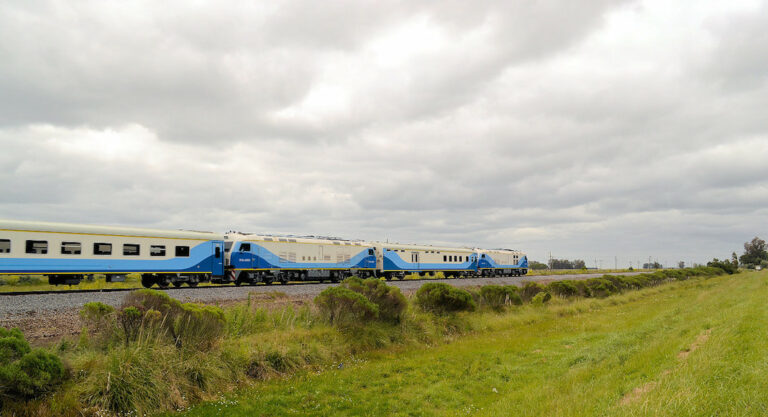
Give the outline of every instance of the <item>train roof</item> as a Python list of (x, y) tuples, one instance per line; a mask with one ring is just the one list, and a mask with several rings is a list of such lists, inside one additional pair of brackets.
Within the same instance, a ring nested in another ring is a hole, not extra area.
[(373, 245), (378, 246), (385, 248), (409, 249), (416, 250), (426, 250), (430, 251), (434, 250), (439, 251), (447, 251), (470, 252), (474, 252), (473, 248), (461, 247), (447, 247), (427, 245), (407, 244), (394, 243), (376, 242), (372, 242)]
[(478, 251), (483, 252), (507, 252), (518, 253), (522, 253), (524, 252), (520, 250), (510, 249), (505, 249), (499, 248), (501, 249), (478, 249)]
[(227, 235), (228, 240), (249, 241), (257, 241), (299, 243), (312, 243), (347, 246), (364, 246), (369, 247), (373, 245), (363, 241), (354, 241), (350, 240), (321, 237), (309, 236), (274, 235), (266, 234), (254, 234), (232, 233)]
[(162, 238), (188, 239), (201, 240), (223, 240), (224, 235), (211, 232), (141, 228), (137, 228), (118, 226), (85, 225), (81, 224), (26, 221), (8, 220), (0, 219), (0, 231), (19, 231), (53, 233), (62, 233), (96, 235), (141, 237)]

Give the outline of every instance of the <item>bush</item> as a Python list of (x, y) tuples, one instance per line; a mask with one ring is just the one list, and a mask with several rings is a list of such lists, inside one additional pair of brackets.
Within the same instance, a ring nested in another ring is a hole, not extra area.
[(36, 276), (23, 275), (19, 277), (18, 282), (19, 285), (42, 285), (43, 283), (42, 279), (40, 277)]
[[(150, 322), (158, 324), (158, 329), (167, 333), (178, 348), (184, 347), (203, 350), (210, 349), (223, 335), (226, 329), (226, 321), (223, 310), (218, 307), (189, 303), (183, 303), (172, 298), (163, 292), (146, 289), (130, 292), (126, 297), (123, 310), (120, 315), (121, 323), (124, 331), (133, 331), (139, 328), (133, 326), (145, 326)], [(158, 320), (157, 311), (162, 319)]]
[(357, 277), (350, 277), (342, 282), (341, 286), (363, 295), (371, 302), (378, 307), (378, 316), (381, 320), (399, 323), (408, 304), (406, 299), (401, 292), (399, 288), (393, 286), (389, 286), (377, 278), (371, 278), (363, 280)]
[(40, 349), (32, 350), (19, 329), (8, 330), (0, 327), (0, 395), (7, 398), (18, 399), (29, 399), (37, 397), (52, 390), (63, 382), (66, 373), (61, 360), (55, 355)]
[(551, 300), (552, 296), (549, 292), (542, 291), (537, 294), (531, 299), (531, 303), (535, 306), (541, 306)]
[(479, 297), (480, 301), (495, 311), (502, 311), (507, 304), (517, 305), (522, 305), (522, 300), (518, 293), (517, 287), (510, 286), (487, 285), (480, 288)]
[(519, 293), (520, 289), (513, 285), (504, 286), (504, 288), (507, 293), (508, 300), (509, 304), (514, 305), (522, 305), (523, 303), (522, 299)]
[(567, 298), (576, 296), (580, 294), (579, 288), (575, 285), (573, 281), (567, 280), (563, 280), (561, 281), (556, 281), (552, 282), (546, 286), (546, 290), (551, 293), (555, 295), (563, 298)]
[(603, 298), (609, 296), (618, 292), (618, 290), (614, 284), (610, 280), (602, 278), (593, 278), (585, 281), (586, 286), (589, 288), (591, 293), (593, 297)]
[(321, 312), (330, 323), (344, 326), (363, 323), (374, 319), (378, 317), (379, 311), (378, 307), (361, 294), (339, 285), (338, 287), (330, 287), (322, 291), (314, 300)]
[(539, 284), (534, 282), (526, 282), (520, 291), (520, 295), (523, 301), (528, 302), (537, 294), (545, 291), (545, 288)]
[(726, 274), (733, 274), (737, 272), (738, 268), (729, 261), (725, 260), (721, 261), (716, 258), (711, 261), (707, 263), (707, 267), (719, 268), (723, 270)]
[(475, 311), (476, 305), (469, 292), (456, 288), (444, 283), (426, 283), (416, 292), (416, 304), (424, 310), (439, 314), (451, 313), (461, 311)]

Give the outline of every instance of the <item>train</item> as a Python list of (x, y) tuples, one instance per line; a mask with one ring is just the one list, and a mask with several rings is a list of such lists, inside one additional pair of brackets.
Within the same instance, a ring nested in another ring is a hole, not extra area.
[(509, 249), (486, 249), (376, 242), (312, 236), (289, 236), (232, 232), (222, 234), (211, 232), (184, 230), (168, 230), (9, 220), (0, 220), (0, 275), (44, 275), (52, 285), (76, 285), (93, 275), (104, 275), (107, 282), (123, 282), (128, 274), (139, 274), (144, 287), (196, 286), (201, 283), (247, 285), (313, 281), (337, 282), (354, 275), (364, 278), (404, 279), (408, 275), (434, 276), (439, 273), (448, 278), (461, 278), (527, 275), (528, 261), (525, 252)]

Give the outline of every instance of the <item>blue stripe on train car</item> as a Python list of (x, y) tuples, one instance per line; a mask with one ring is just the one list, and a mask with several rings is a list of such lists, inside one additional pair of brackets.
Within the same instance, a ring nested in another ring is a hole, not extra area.
[(185, 273), (183, 272), (210, 273), (214, 275), (223, 275), (223, 268), (221, 264), (221, 259), (214, 258), (216, 244), (223, 248), (223, 241), (207, 241), (191, 248), (189, 257), (175, 257), (171, 259), (155, 260), (146, 260), (116, 259), (108, 257), (82, 259), (82, 255), (74, 255), (70, 258), (0, 258), (0, 273), (36, 274), (75, 273), (99, 273), (126, 272), (130, 273), (151, 272)]
[(496, 263), (490, 255), (486, 254), (485, 257), (480, 259), (479, 264), (479, 269), (485, 269), (498, 268), (503, 269), (524, 268), (528, 268), (528, 263), (527, 256), (523, 256), (518, 264), (511, 265), (507, 265), (501, 264)]
[(322, 262), (293, 262), (282, 259), (262, 246), (253, 243), (250, 251), (244, 252), (240, 251), (231, 253), (230, 264), (234, 269), (374, 269), (376, 266), (376, 260), (375, 255), (369, 254), (369, 249), (365, 249), (353, 257), (348, 261), (332, 263)]
[(457, 263), (411, 263), (404, 260), (394, 252), (388, 251), (384, 251), (383, 268), (384, 271), (473, 271), (477, 272), (477, 261), (475, 255), (471, 255), (469, 262)]

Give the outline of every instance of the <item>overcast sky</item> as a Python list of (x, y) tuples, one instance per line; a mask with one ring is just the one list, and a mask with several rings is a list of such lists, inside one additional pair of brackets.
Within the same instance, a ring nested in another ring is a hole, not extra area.
[(363, 239), (524, 249), (532, 259), (577, 258), (623, 266), (652, 257), (668, 264), (726, 257), (754, 236), (768, 237), (768, 4), (758, 1), (444, 1), (438, 2), (378, 1), (146, 2), (9, 0), (0, 3), (0, 218), (177, 228), (330, 235)]

